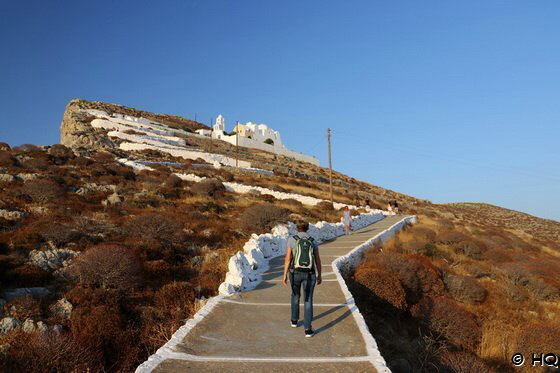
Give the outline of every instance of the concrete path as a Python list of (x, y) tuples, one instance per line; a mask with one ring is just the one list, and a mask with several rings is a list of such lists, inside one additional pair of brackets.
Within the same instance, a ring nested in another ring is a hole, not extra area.
[[(282, 285), (283, 256), (270, 261), (270, 270), (264, 274), (263, 281), (255, 290), (236, 294), (226, 298), (216, 305), (208, 315), (194, 327), (174, 349), (174, 358), (163, 360), (153, 372), (261, 372), (376, 372), (368, 355), (362, 334), (352, 314), (352, 305), (348, 305), (331, 266), (332, 261), (401, 220), (401, 216), (391, 216), (353, 233), (321, 245), (320, 251), (323, 268), (323, 283), (315, 288), (313, 326), (316, 332), (314, 338), (305, 338), (302, 320), (297, 328), (290, 328), (290, 288)], [(303, 318), (303, 306), (300, 313)]]

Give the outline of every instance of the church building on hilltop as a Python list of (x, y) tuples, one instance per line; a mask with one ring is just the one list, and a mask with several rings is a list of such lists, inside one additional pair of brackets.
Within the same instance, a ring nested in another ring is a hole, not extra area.
[(251, 148), (255, 148), (290, 157), (317, 165), (319, 165), (319, 160), (315, 157), (292, 151), (286, 148), (282, 142), (280, 132), (274, 130), (270, 128), (265, 124), (257, 124), (250, 122), (243, 124), (237, 124), (233, 129), (231, 134), (226, 132), (225, 127), (225, 119), (221, 114), (217, 117), (212, 130), (197, 130), (196, 132), (200, 135), (206, 136), (225, 141), (235, 145)]

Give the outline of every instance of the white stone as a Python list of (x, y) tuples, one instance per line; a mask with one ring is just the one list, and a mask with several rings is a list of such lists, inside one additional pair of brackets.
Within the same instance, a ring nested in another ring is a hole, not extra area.
[(112, 193), (114, 194), (109, 195), (106, 199), (102, 201), (102, 205), (105, 206), (116, 205), (122, 203), (122, 199), (121, 198), (117, 193)]
[(29, 262), (41, 268), (46, 271), (51, 272), (65, 266), (66, 263), (75, 257), (80, 253), (75, 251), (64, 249), (54, 249), (45, 251), (35, 250), (31, 251), (29, 255)]
[(21, 325), (20, 321), (14, 318), (10, 317), (6, 317), (0, 320), (0, 334), (4, 334), (16, 329)]
[(24, 181), (28, 181), (36, 179), (40, 176), (39, 175), (35, 173), (21, 173), (17, 175), (18, 178)]
[(0, 182), (11, 182), (15, 181), (15, 177), (13, 175), (7, 174), (0, 174)]
[(57, 301), (53, 308), (54, 313), (59, 316), (63, 317), (64, 319), (68, 319), (70, 316), (73, 309), (73, 306), (66, 298), (62, 298)]
[(25, 217), (26, 216), (26, 212), (14, 211), (9, 211), (4, 209), (0, 209), (0, 218), (3, 218), (7, 220), (14, 221), (19, 220)]
[(35, 325), (34, 321), (30, 319), (26, 319), (23, 323), (22, 326), (22, 330), (27, 333), (31, 333), (35, 331), (36, 328)]
[(48, 331), (48, 327), (47, 326), (44, 322), (40, 321), (39, 320), (36, 324), (36, 330), (39, 332), (43, 333)]

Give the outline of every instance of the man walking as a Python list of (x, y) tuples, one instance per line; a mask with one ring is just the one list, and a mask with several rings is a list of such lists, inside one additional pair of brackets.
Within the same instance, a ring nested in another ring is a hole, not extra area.
[(313, 239), (307, 232), (309, 228), (309, 223), (305, 221), (299, 221), (296, 225), (298, 234), (289, 238), (287, 248), (284, 265), (283, 284), (286, 287), (289, 274), (292, 293), (291, 298), (291, 327), (298, 327), (299, 313), (299, 307), (301, 290), (302, 286), (304, 290), (304, 321), (305, 337), (311, 337), (315, 334), (312, 327), (313, 313), (313, 295), (315, 284), (319, 285), (322, 281), (321, 274), (321, 263), (318, 246)]

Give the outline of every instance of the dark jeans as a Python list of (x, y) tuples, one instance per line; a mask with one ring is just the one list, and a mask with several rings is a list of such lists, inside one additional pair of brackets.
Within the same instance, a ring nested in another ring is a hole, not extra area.
[(299, 308), (301, 289), (303, 285), (304, 293), (304, 326), (306, 330), (311, 329), (311, 326), (313, 318), (313, 294), (316, 281), (316, 274), (312, 272), (292, 271), (289, 276), (292, 290), (291, 301), (291, 320), (299, 320)]

